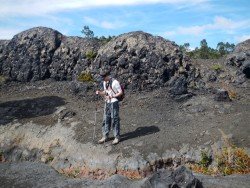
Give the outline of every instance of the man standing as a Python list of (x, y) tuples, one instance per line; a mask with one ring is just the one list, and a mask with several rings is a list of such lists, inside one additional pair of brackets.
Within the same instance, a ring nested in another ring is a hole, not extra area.
[(104, 90), (102, 91), (97, 90), (95, 94), (101, 95), (105, 97), (104, 118), (102, 126), (102, 132), (103, 136), (98, 142), (99, 144), (103, 143), (107, 141), (111, 125), (112, 122), (113, 124), (113, 133), (115, 138), (112, 143), (113, 144), (118, 144), (120, 140), (120, 128), (119, 107), (119, 102), (117, 98), (123, 94), (120, 84), (116, 79), (112, 78), (111, 79), (110, 72), (108, 71), (102, 71), (101, 70), (100, 75), (102, 77)]

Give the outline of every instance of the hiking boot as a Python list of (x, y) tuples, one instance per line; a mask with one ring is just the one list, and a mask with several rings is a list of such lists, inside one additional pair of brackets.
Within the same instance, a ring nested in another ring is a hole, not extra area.
[(114, 145), (119, 143), (119, 139), (117, 138), (115, 138), (112, 143)]
[(106, 137), (102, 137), (98, 142), (100, 144), (101, 144), (107, 141), (107, 138)]

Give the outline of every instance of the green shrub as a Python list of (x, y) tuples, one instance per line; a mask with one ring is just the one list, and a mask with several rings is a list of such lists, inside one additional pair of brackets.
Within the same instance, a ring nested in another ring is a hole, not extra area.
[(211, 162), (211, 158), (206, 151), (201, 151), (201, 161), (199, 162), (199, 166), (200, 165), (204, 167), (208, 167)]
[(78, 77), (78, 81), (83, 82), (94, 82), (94, 80), (92, 76), (89, 72), (82, 72)]
[(222, 70), (222, 66), (218, 64), (214, 64), (211, 68), (216, 71), (221, 71)]
[(92, 60), (94, 60), (97, 55), (97, 53), (92, 50), (91, 51), (87, 51), (86, 54), (87, 59)]
[(54, 158), (53, 156), (49, 156), (47, 160), (47, 162), (51, 162), (55, 159)]
[(0, 162), (4, 162), (4, 154), (2, 150), (0, 150)]
[(6, 77), (5, 77), (1, 75), (0, 76), (0, 85), (5, 83), (6, 81)]

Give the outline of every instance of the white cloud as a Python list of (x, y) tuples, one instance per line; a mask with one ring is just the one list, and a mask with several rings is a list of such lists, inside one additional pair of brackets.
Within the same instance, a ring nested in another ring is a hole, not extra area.
[(125, 0), (121, 1), (117, 0), (90, 0), (92, 1), (86, 0), (45, 0), (41, 1), (29, 0), (0, 0), (0, 16), (4, 17), (7, 16), (21, 16), (40, 15), (57, 12), (72, 9), (92, 8), (106, 6), (126, 6), (146, 4), (162, 4), (183, 5), (196, 5), (208, 2), (209, 0)]
[[(10, 39), (15, 35), (27, 29), (35, 27), (42, 26), (52, 28), (59, 31), (60, 32), (65, 35), (68, 35), (70, 32), (70, 28), (74, 27), (73, 21), (71, 19), (65, 18), (60, 17), (60, 18), (48, 15), (48, 16), (39, 17), (39, 19), (36, 19), (31, 21), (21, 22), (18, 20), (9, 20), (5, 21), (7, 25), (3, 26), (0, 26), (0, 40), (3, 39)], [(66, 24), (69, 27), (65, 27)]]
[(244, 40), (250, 39), (250, 35), (242, 35), (244, 36), (239, 36), (235, 37), (235, 39), (238, 43), (241, 42), (246, 41)]
[(119, 23), (117, 24), (106, 21), (102, 21), (101, 20), (100, 25), (102, 28), (110, 29), (114, 29), (118, 27), (119, 27), (120, 24)]
[[(176, 32), (174, 31), (166, 31), (168, 32), (164, 32), (163, 35), (164, 36), (168, 37), (176, 35)], [(161, 35), (161, 34), (160, 33), (160, 35)]]
[(10, 39), (15, 35), (20, 32), (22, 31), (19, 29), (11, 29), (7, 28), (9, 29), (1, 28), (0, 29), (0, 39)]
[(103, 21), (89, 17), (84, 17), (84, 21), (88, 24), (89, 24), (99, 27), (106, 29), (114, 29), (122, 27), (126, 25), (125, 23), (118, 21), (112, 21), (114, 22), (107, 21)]
[[(228, 34), (229, 33), (233, 34), (236, 30), (241, 29), (249, 28), (250, 26), (250, 20), (234, 21), (230, 19), (224, 17), (216, 16), (213, 21), (213, 23), (201, 25), (192, 26), (188, 27), (184, 27), (182, 26), (178, 27), (175, 31), (170, 31), (171, 32), (176, 34), (188, 35), (192, 35), (196, 36), (204, 34), (207, 32), (212, 31), (222, 31)], [(169, 31), (166, 32), (167, 34)]]
[(213, 24), (208, 26), (208, 30), (209, 28), (214, 29), (218, 29), (229, 30), (233, 30), (235, 29), (248, 27), (250, 23), (250, 20), (236, 21), (234, 21), (230, 19), (224, 18), (226, 17), (221, 17), (217, 16), (216, 18), (215, 16), (214, 22)]
[(199, 35), (204, 32), (204, 28), (205, 30), (204, 26), (199, 26), (183, 27), (181, 26), (180, 28), (179, 26), (176, 33), (180, 34), (195, 35)]

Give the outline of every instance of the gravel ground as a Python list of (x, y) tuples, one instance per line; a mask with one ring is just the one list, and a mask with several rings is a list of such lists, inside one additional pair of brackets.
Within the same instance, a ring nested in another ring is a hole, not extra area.
[[(121, 142), (116, 146), (112, 147), (111, 152), (122, 152), (125, 156), (128, 155), (135, 149), (145, 155), (151, 152), (155, 152), (160, 154), (166, 150), (171, 148), (180, 149), (183, 144), (189, 144), (194, 147), (209, 142), (217, 141), (221, 136), (219, 129), (223, 130), (227, 134), (232, 134), (234, 143), (239, 146), (250, 147), (250, 139), (249, 135), (250, 129), (249, 125), (250, 117), (250, 110), (249, 89), (243, 88), (238, 94), (238, 98), (230, 102), (217, 102), (213, 100), (213, 95), (209, 93), (205, 94), (198, 94), (187, 101), (181, 102), (174, 101), (169, 97), (167, 89), (161, 89), (151, 92), (131, 93), (127, 93), (125, 99), (121, 104), (120, 108), (121, 126)], [(73, 94), (70, 90), (71, 86), (71, 82), (56, 82), (49, 80), (32, 83), (22, 84), (14, 83), (0, 88), (0, 109), (3, 125), (16, 119), (22, 122), (33, 122), (45, 126), (52, 126), (58, 120), (52, 115), (60, 105), (66, 107), (69, 112), (75, 114), (75, 118), (82, 123), (74, 127), (75, 133), (74, 138), (81, 143), (92, 142), (93, 137), (95, 113), (95, 107), (98, 109), (97, 115), (95, 143), (101, 136), (101, 124), (103, 116), (103, 107), (104, 103), (101, 99), (97, 100), (93, 94), (89, 91), (87, 95), (79, 94)], [(111, 141), (105, 144), (111, 145)], [(113, 136), (111, 131), (110, 137)]]

